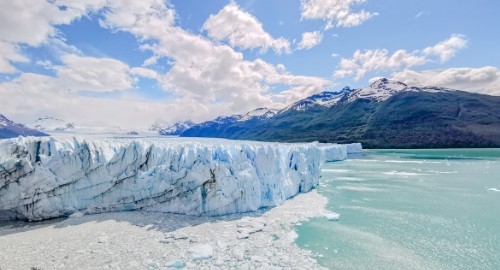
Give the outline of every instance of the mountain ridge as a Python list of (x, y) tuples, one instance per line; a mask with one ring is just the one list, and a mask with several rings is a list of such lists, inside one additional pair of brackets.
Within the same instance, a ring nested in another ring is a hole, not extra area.
[(429, 148), (452, 147), (500, 147), (500, 97), (477, 94), (440, 87), (423, 87), (409, 86), (403, 83), (382, 78), (374, 82), (368, 87), (357, 89), (344, 88), (338, 92), (325, 92), (308, 97), (289, 106), (267, 119), (251, 122), (234, 122), (227, 121), (222, 124), (212, 122), (209, 126), (202, 123), (184, 132), (179, 136), (207, 137), (288, 142), (313, 141), (346, 143), (359, 142), (370, 148)]
[(46, 134), (37, 130), (29, 128), (22, 124), (16, 123), (6, 117), (2, 114), (0, 114), (0, 139), (7, 138), (14, 138), (20, 136), (48, 136), (48, 134)]
[(186, 120), (188, 121), (179, 122), (172, 124), (173, 125), (158, 122), (153, 124), (149, 129), (149, 131), (155, 132), (159, 135), (179, 135), (186, 130), (196, 124), (190, 120)]
[(74, 122), (68, 122), (62, 119), (50, 116), (44, 116), (36, 119), (34, 122), (26, 124), (27, 127), (41, 131), (52, 132), (65, 131), (72, 130), (78, 127)]

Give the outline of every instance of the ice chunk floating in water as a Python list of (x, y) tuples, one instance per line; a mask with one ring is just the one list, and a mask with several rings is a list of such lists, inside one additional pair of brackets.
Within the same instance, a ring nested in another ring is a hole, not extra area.
[(75, 138), (71, 137), (49, 138), (21, 138), (0, 141), (0, 219), (20, 219), (39, 220), (70, 215), (79, 211), (86, 214), (140, 209), (194, 215), (216, 215), (257, 210), (262, 207), (276, 206), (298, 193), (309, 191), (318, 184), (322, 151), (316, 144), (285, 144), (221, 140), (144, 138), (139, 140), (120, 138)]
[(340, 217), (340, 214), (331, 212), (327, 213), (324, 213), (323, 216), (329, 220), (332, 221), (338, 221)]

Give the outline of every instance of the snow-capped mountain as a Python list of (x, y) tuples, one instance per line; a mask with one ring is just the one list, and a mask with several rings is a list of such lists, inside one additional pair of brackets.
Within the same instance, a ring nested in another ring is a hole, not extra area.
[(200, 124), (203, 125), (204, 125), (212, 123), (221, 124), (225, 124), (239, 121), (244, 116), (240, 115), (233, 115), (231, 116), (222, 116), (218, 117), (212, 121), (208, 121), (203, 123)]
[(243, 115), (238, 114), (229, 116), (220, 116), (212, 120), (200, 123), (192, 126), (193, 128), (200, 127), (209, 127), (217, 125), (220, 126), (238, 122), (259, 121), (264, 121), (272, 117), (277, 114), (280, 110), (265, 108), (258, 108), (247, 113)]
[(20, 135), (25, 136), (46, 136), (47, 134), (38, 131), (27, 127), (21, 124), (17, 123), (14, 122), (4, 116), (4, 115), (0, 114), (0, 138), (10, 138), (20, 136)]
[(375, 81), (366, 87), (357, 89), (345, 88), (338, 92), (325, 92), (310, 96), (289, 106), (263, 121), (241, 120), (243, 116), (220, 117), (213, 121), (208, 121), (185, 131), (181, 136), (202, 137), (213, 137), (235, 139), (294, 142), (312, 141), (345, 143), (360, 142), (369, 147), (377, 148), (440, 147), (500, 147), (500, 97), (484, 95), (439, 87), (425, 86), (410, 86), (400, 82), (383, 78)]
[(33, 122), (26, 125), (30, 127), (37, 130), (49, 132), (60, 131), (68, 131), (77, 128), (77, 126), (75, 123), (71, 122), (64, 121), (64, 120), (49, 116), (45, 116), (37, 119)]
[[(203, 132), (203, 137), (208, 137), (217, 136), (216, 134), (221, 132), (225, 130), (226, 128), (239, 123), (246, 125), (246, 128), (250, 128), (255, 125), (257, 125), (270, 119), (278, 113), (278, 110), (266, 108), (259, 108), (242, 115), (222, 116), (218, 117), (213, 120), (204, 122), (197, 124), (186, 130), (179, 135), (184, 136), (200, 137), (199, 131)], [(236, 132), (239, 130), (234, 130), (231, 132)]]
[(348, 94), (348, 101), (351, 102), (360, 98), (370, 99), (377, 101), (383, 101), (388, 99), (396, 94), (403, 92), (440, 92), (453, 91), (455, 90), (438, 87), (427, 87), (409, 86), (401, 82), (387, 79), (388, 78), (382, 78), (375, 81), (368, 87), (357, 89)]
[(0, 127), (5, 127), (14, 125), (15, 123), (4, 116), (5, 115), (0, 114)]
[[(196, 132), (193, 131), (198, 130), (205, 130), (210, 131), (214, 129), (215, 128), (219, 128), (239, 122), (243, 117), (242, 115), (233, 115), (231, 116), (220, 116), (216, 118), (213, 120), (207, 121), (194, 125), (188, 129), (179, 134), (182, 136), (190, 136), (190, 134), (195, 133), (192, 135), (196, 136)], [(209, 133), (206, 137), (210, 137)]]
[(327, 91), (307, 97), (307, 98), (300, 100), (296, 102), (282, 110), (279, 112), (282, 113), (291, 110), (300, 111), (304, 111), (317, 106), (326, 107), (330, 107), (337, 103), (345, 97), (349, 95), (353, 90), (347, 86), (338, 92), (331, 92)]
[(338, 92), (330, 92), (326, 91), (318, 94), (313, 95), (298, 101), (287, 107), (279, 112), (280, 114), (290, 110), (301, 111), (305, 111), (319, 106), (328, 108), (338, 103), (345, 102), (352, 102), (358, 99), (368, 99), (380, 102), (388, 99), (396, 94), (403, 92), (440, 92), (453, 91), (455, 90), (438, 87), (419, 87), (413, 86), (411, 87), (401, 82), (387, 79), (388, 78), (382, 78), (375, 81), (368, 87), (356, 89), (352, 89), (347, 86)]
[(210, 126), (214, 124), (223, 125), (238, 122), (244, 122), (252, 120), (263, 121), (272, 117), (277, 114), (279, 110), (264, 108), (258, 108), (254, 110), (249, 112), (243, 115), (219, 116), (213, 120), (200, 123), (199, 126)]
[(254, 110), (249, 112), (241, 117), (238, 121), (246, 121), (254, 119), (264, 120), (270, 118), (276, 114), (279, 110), (274, 109), (262, 108), (258, 108)]
[(49, 116), (43, 116), (26, 125), (31, 128), (42, 131), (51, 135), (60, 134), (85, 135), (113, 134), (120, 135), (137, 135), (147, 133), (147, 131), (137, 130), (130, 130), (124, 129), (119, 126), (92, 126), (78, 125), (73, 122), (66, 121), (62, 119)]
[(379, 102), (384, 101), (397, 94), (403, 92), (444, 92), (453, 90), (440, 87), (411, 87), (401, 82), (384, 78), (375, 81), (368, 87), (356, 89), (351, 89), (348, 85), (337, 92), (326, 91), (312, 95), (304, 99), (298, 101), (280, 110), (261, 108), (251, 111), (244, 115), (220, 116), (212, 120), (201, 123), (194, 126), (205, 127), (212, 127), (215, 125), (225, 125), (237, 122), (245, 122), (256, 119), (263, 121), (290, 111), (307, 111), (313, 108), (323, 109), (331, 107), (339, 103), (346, 102), (352, 102), (359, 99), (367, 99)]
[(172, 125), (167, 124), (158, 122), (152, 125), (150, 129), (149, 130), (157, 133), (160, 135), (178, 135), (180, 134), (194, 125), (196, 124), (190, 120), (186, 120), (188, 121), (180, 122), (176, 123)]

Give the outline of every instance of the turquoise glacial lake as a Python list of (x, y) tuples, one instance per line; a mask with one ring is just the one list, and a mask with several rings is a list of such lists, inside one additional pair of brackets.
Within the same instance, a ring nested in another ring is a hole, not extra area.
[(324, 218), (314, 218), (297, 226), (298, 237), (296, 241), (301, 248), (311, 250), (319, 264), (331, 269), (500, 269), (500, 149), (451, 149), (447, 150), (365, 150), (365, 154), (340, 162), (328, 163), (323, 168), (318, 192), (329, 198), (328, 210), (341, 214), (340, 221), (329, 221)]

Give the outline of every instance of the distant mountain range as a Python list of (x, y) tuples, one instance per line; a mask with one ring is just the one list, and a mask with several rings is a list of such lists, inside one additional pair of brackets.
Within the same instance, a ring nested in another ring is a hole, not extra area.
[(68, 131), (77, 128), (76, 124), (72, 122), (67, 122), (61, 119), (49, 116), (43, 116), (45, 117), (40, 117), (33, 122), (27, 124), (28, 127), (41, 131)]
[(47, 136), (57, 134), (84, 135), (97, 135), (101, 134), (116, 135), (150, 135), (154, 133), (140, 129), (140, 133), (133, 130), (125, 130), (117, 126), (105, 127), (91, 126), (93, 127), (77, 125), (73, 122), (69, 122), (61, 119), (50, 116), (46, 116), (40, 117), (33, 121), (25, 125), (13, 122), (1, 114), (0, 121), (0, 138), (10, 138), (20, 136)]
[(344, 143), (360, 142), (367, 148), (414, 148), (459, 147), (500, 147), (500, 97), (484, 95), (439, 87), (417, 87), (386, 79), (379, 79), (366, 88), (354, 89), (346, 87), (337, 92), (322, 92), (298, 101), (280, 110), (260, 108), (242, 115), (222, 116), (210, 121), (195, 124), (191, 121), (169, 124), (156, 123), (147, 130), (126, 131), (118, 127), (84, 127), (49, 116), (41, 117), (26, 126), (12, 121), (0, 114), (0, 138), (8, 138), (20, 136), (45, 136), (52, 133), (146, 135), (179, 135), (183, 137), (211, 137), (235, 139), (288, 142), (303, 142), (312, 141)]
[(153, 124), (149, 130), (149, 131), (157, 133), (159, 135), (179, 135), (188, 129), (195, 125), (195, 123), (190, 120), (186, 120), (188, 121), (180, 122), (176, 123), (172, 125), (168, 124), (158, 123)]
[(232, 138), (239, 139), (233, 136), (240, 133), (247, 132), (253, 129), (275, 116), (278, 111), (265, 108), (259, 108), (244, 115), (236, 115), (216, 118), (215, 120), (209, 121), (194, 125), (180, 134), (181, 136), (188, 137), (209, 137)]
[(290, 142), (312, 141), (346, 143), (353, 142), (361, 142), (366, 148), (423, 148), (446, 147), (500, 147), (500, 97), (484, 95), (439, 87), (413, 87), (400, 82), (384, 79), (373, 82), (369, 87), (358, 89), (344, 88), (338, 92), (324, 92), (301, 100), (279, 111), (261, 108), (247, 114), (222, 117), (195, 125), (183, 132), (180, 136), (205, 137)]
[(131, 136), (179, 135), (183, 132), (196, 124), (189, 120), (173, 124), (170, 124), (157, 122), (148, 129), (123, 129), (117, 126), (106, 127), (90, 126), (86, 126), (78, 125), (73, 122), (69, 122), (62, 119), (49, 116), (40, 117), (33, 121), (25, 125), (13, 122), (2, 115), (0, 115), (0, 138), (10, 138), (20, 136), (46, 136), (54, 134), (90, 135), (103, 134), (122, 136), (126, 135)]
[(38, 131), (34, 129), (29, 128), (24, 125), (16, 123), (10, 120), (4, 116), (5, 115), (0, 114), (0, 138), (11, 138), (21, 136), (47, 136), (47, 134)]

